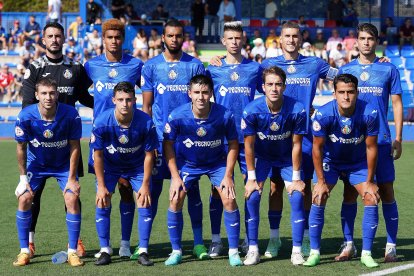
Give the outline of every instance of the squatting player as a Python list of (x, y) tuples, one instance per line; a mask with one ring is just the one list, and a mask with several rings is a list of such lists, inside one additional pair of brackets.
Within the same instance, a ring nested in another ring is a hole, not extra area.
[(111, 198), (120, 177), (130, 182), (136, 194), (136, 198), (139, 217), (138, 222), (139, 243), (141, 252), (138, 258), (139, 263), (146, 266), (154, 265), (148, 255), (148, 246), (152, 225), (150, 187), (151, 175), (154, 158), (154, 150), (158, 145), (155, 127), (150, 117), (145, 113), (135, 108), (135, 90), (133, 85), (128, 82), (120, 82), (113, 88), (113, 102), (115, 107), (106, 110), (95, 119), (91, 139), (91, 147), (94, 151), (94, 165), (97, 184), (96, 207), (96, 226), (101, 248), (101, 254), (95, 265), (105, 265), (110, 263), (111, 259), (109, 254)]
[(362, 222), (363, 242), (363, 249), (361, 255), (361, 263), (370, 268), (379, 266), (370, 255), (378, 224), (378, 203), (379, 197), (377, 185), (373, 183), (377, 159), (377, 141), (379, 130), (377, 109), (364, 101), (358, 99), (358, 80), (355, 76), (348, 74), (340, 74), (334, 80), (334, 100), (324, 105), (317, 111), (312, 124), (313, 134), (313, 147), (312, 152), (315, 169), (318, 181), (314, 188), (312, 199), (313, 203), (311, 209), (309, 220), (309, 233), (311, 248), (310, 255), (303, 266), (317, 266), (320, 262), (320, 247), (322, 231), (324, 223), (324, 213), (327, 200), (330, 192), (335, 186), (340, 176), (348, 181), (358, 192), (364, 202), (364, 214)]
[[(340, 72), (352, 74), (359, 79), (359, 98), (369, 103), (375, 107), (378, 112), (379, 120), (378, 151), (378, 162), (375, 174), (382, 202), (382, 207), (387, 233), (387, 242), (385, 252), (385, 262), (393, 262), (397, 261), (396, 245), (398, 228), (398, 210), (396, 201), (394, 195), (393, 182), (395, 179), (394, 160), (399, 159), (402, 153), (402, 142), (403, 112), (401, 94), (402, 92), (399, 73), (396, 67), (390, 63), (381, 63), (375, 52), (378, 41), (378, 29), (372, 24), (365, 23), (360, 25), (357, 30), (358, 37), (357, 41), (360, 52), (359, 58), (340, 68)], [(341, 216), (345, 242), (341, 249), (341, 254), (335, 259), (341, 261), (348, 260), (356, 254), (356, 249), (353, 243), (353, 237), (354, 223), (357, 211), (357, 192), (349, 184), (345, 183), (344, 200), (341, 211)], [(389, 97), (391, 96), (396, 132), (396, 136), (393, 142), (391, 136), (387, 118)]]
[(305, 220), (303, 196), (305, 186), (301, 174), (302, 142), (303, 136), (306, 132), (307, 115), (303, 105), (299, 102), (283, 94), (286, 87), (286, 74), (280, 67), (271, 67), (263, 70), (263, 88), (265, 95), (248, 104), (244, 110), (241, 126), (244, 137), (247, 172), (248, 178), (245, 186), (247, 231), (249, 249), (244, 262), (245, 265), (253, 265), (259, 263), (260, 257), (258, 246), (258, 234), (260, 215), (260, 202), (263, 185), (271, 170), (277, 171), (285, 183), (291, 205), (291, 214), (292, 236), (293, 245), (291, 259), (292, 264), (301, 265), (304, 261), (301, 251)]
[[(207, 175), (218, 191), (223, 202), (224, 210), (224, 219), (228, 237), (229, 247), (229, 261), (231, 266), (238, 266), (242, 265), (238, 251), (238, 245), (240, 230), (240, 215), (235, 196), (233, 173), (238, 151), (237, 133), (233, 116), (230, 111), (218, 104), (210, 102), (213, 94), (213, 84), (210, 78), (203, 75), (196, 75), (190, 81), (189, 95), (191, 102), (174, 109), (170, 115), (164, 129), (164, 152), (171, 174), (170, 201), (167, 218), (168, 230), (173, 251), (170, 256), (165, 262), (167, 266), (180, 264), (182, 257), (181, 242), (183, 223), (182, 207), (186, 196), (186, 192), (198, 185), (199, 180), (202, 175)], [(228, 148), (227, 152), (224, 143), (226, 139), (228, 143)]]
[[(165, 24), (162, 36), (162, 40), (165, 46), (163, 53), (147, 61), (142, 70), (141, 86), (143, 99), (143, 111), (151, 115), (157, 130), (158, 137), (160, 145), (157, 151), (156, 164), (153, 171), (152, 188), (152, 209), (153, 219), (156, 215), (158, 206), (158, 200), (162, 190), (163, 179), (170, 179), (170, 173), (162, 155), (162, 150), (163, 130), (169, 114), (177, 107), (190, 101), (188, 94), (188, 85), (191, 78), (198, 74), (205, 74), (205, 70), (203, 64), (197, 59), (187, 54), (182, 51), (182, 45), (184, 41), (183, 30), (183, 26), (179, 21), (172, 19)], [(202, 233), (202, 204), (199, 193), (195, 188), (188, 195), (188, 209), (193, 227), (194, 239), (194, 253), (197, 257), (202, 259), (208, 257), (207, 250), (204, 245)]]
[[(122, 46), (125, 36), (125, 26), (119, 19), (109, 19), (102, 24), (102, 33), (104, 46), (104, 53), (86, 62), (85, 67), (87, 73), (89, 77), (93, 82), (94, 92), (94, 118), (96, 118), (102, 113), (108, 109), (114, 107), (112, 99), (114, 86), (121, 81), (127, 81), (134, 85), (139, 85), (141, 74), (141, 70), (143, 65), (142, 61), (127, 54), (123, 54)], [(119, 206), (121, 221), (121, 242), (119, 250), (119, 256), (124, 257), (131, 257), (130, 246), (130, 240), (134, 217), (135, 205), (131, 185), (125, 180), (121, 178), (118, 185), (121, 198)], [(92, 150), (90, 156), (89, 171), (93, 173), (93, 169)], [(95, 256), (99, 258), (100, 254), (98, 252)], [(112, 254), (112, 248), (109, 253)]]
[(35, 194), (45, 183), (48, 178), (52, 177), (56, 178), (63, 194), (67, 210), (66, 215), (66, 222), (69, 242), (68, 247), (68, 263), (72, 266), (80, 266), (84, 264), (76, 253), (80, 231), (81, 219), (79, 200), (80, 186), (78, 182), (77, 171), (80, 153), (80, 140), (82, 132), (81, 118), (75, 108), (58, 102), (57, 81), (47, 78), (37, 81), (35, 96), (38, 103), (26, 107), (19, 113), (15, 128), (15, 138), (17, 142), (17, 154), (20, 176), (20, 181), (16, 190), (16, 195), (18, 199), (18, 208), (16, 214), (16, 222), (21, 251), (13, 265), (22, 266), (29, 264), (30, 260), (29, 241), (29, 234), (32, 217), (31, 205)]

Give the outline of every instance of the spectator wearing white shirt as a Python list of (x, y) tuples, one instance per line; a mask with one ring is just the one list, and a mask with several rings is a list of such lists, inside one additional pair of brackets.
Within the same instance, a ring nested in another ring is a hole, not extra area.
[(347, 63), (347, 57), (345, 49), (344, 51), (341, 43), (338, 43), (336, 49), (331, 50), (329, 54), (329, 61), (331, 66), (336, 68), (340, 68), (342, 66)]
[(57, 22), (62, 22), (62, 5), (61, 0), (48, 0), (48, 21), (50, 22), (54, 22), (59, 23)]
[(233, 2), (228, 0), (223, 0), (220, 5), (217, 15), (219, 17), (220, 25), (220, 36), (222, 36), (224, 24), (225, 22), (229, 22), (234, 20), (236, 16), (236, 12), (235, 7)]
[(263, 39), (261, 38), (257, 38), (253, 40), (254, 46), (251, 52), (251, 57), (254, 59), (258, 54), (264, 59), (266, 56), (266, 49), (264, 45)]

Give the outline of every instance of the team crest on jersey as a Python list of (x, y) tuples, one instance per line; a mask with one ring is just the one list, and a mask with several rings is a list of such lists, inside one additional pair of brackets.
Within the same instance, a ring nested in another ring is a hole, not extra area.
[(29, 69), (27, 69), (25, 70), (24, 79), (28, 79), (29, 78), (31, 73)]
[(96, 138), (94, 134), (92, 132), (90, 142), (93, 143), (96, 141)]
[(48, 139), (52, 138), (54, 134), (53, 133), (51, 130), (48, 129), (43, 132), (43, 136)]
[(295, 73), (296, 71), (296, 69), (294, 65), (291, 65), (287, 68), (287, 72), (291, 74)]
[(239, 80), (240, 77), (238, 73), (237, 72), (233, 72), (230, 77), (232, 81), (236, 81)]
[(127, 136), (125, 135), (121, 135), (118, 139), (118, 140), (121, 144), (125, 144), (128, 143), (129, 140)]
[(15, 129), (15, 135), (18, 137), (20, 137), (24, 135), (24, 132), (20, 127), (16, 126)]
[(178, 74), (175, 70), (173, 70), (173, 69), (169, 71), (168, 75), (169, 79), (174, 80), (177, 78)]
[(346, 125), (341, 129), (341, 132), (344, 134), (349, 134), (351, 131), (352, 130), (350, 126)]
[(165, 127), (164, 128), (164, 133), (168, 133), (167, 134), (171, 132), (171, 128), (169, 124), (170, 123), (166, 123)]
[(243, 130), (247, 128), (245, 127), (247, 127), (244, 119), (242, 117), (241, 122), (241, 129)]
[(71, 71), (68, 69), (66, 69), (63, 74), (63, 76), (67, 79), (71, 79), (73, 75)]
[(196, 130), (198, 131), (196, 132), (199, 137), (202, 137), (206, 135), (207, 133), (206, 129), (202, 127), (200, 127)]
[(321, 129), (321, 125), (318, 123), (320, 122), (314, 121), (312, 125), (313, 130), (316, 131), (320, 131)]
[(110, 78), (114, 78), (118, 76), (118, 71), (114, 68), (113, 68), (109, 71), (108, 75)]
[(275, 122), (274, 122), (270, 125), (270, 129), (273, 131), (275, 131), (279, 130), (280, 126)]
[(362, 72), (360, 76), (360, 79), (363, 81), (367, 81), (368, 80), (370, 76), (368, 72)]

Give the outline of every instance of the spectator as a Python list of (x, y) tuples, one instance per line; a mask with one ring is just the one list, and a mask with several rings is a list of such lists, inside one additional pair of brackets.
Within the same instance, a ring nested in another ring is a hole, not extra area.
[(21, 36), (23, 40), (29, 40), (33, 41), (37, 44), (39, 42), (41, 29), (39, 24), (35, 21), (35, 17), (34, 15), (30, 15), (29, 20), (26, 25), (24, 31)]
[(196, 43), (195, 41), (191, 39), (191, 37), (189, 33), (185, 33), (184, 37), (184, 41), (182, 47), (182, 51), (187, 53), (188, 54), (197, 58), (199, 58), (196, 47)]
[(137, 33), (137, 34), (133, 41), (133, 49), (134, 47), (133, 56), (135, 57), (139, 57), (142, 61), (146, 62), (144, 61), (148, 60), (148, 40), (145, 31), (142, 29), (140, 29)]
[(346, 64), (347, 60), (347, 56), (345, 51), (343, 50), (342, 45), (341, 43), (338, 43), (336, 47), (336, 49), (331, 50), (329, 54), (329, 61), (331, 66), (337, 68), (339, 68), (345, 64)]
[[(276, 41), (278, 45), (279, 43), (279, 38), (276, 34), (276, 33), (275, 29), (270, 29), (267, 37), (265, 42), (265, 46), (266, 48), (270, 48), (272, 45), (274, 40), (275, 41)], [(267, 55), (266, 55), (267, 57), (269, 56)]]
[(312, 47), (311, 43), (307, 42), (305, 42), (305, 44), (304, 42), (301, 50), (300, 53), (304, 56), (315, 56), (315, 53)]
[(196, 32), (196, 36), (198, 32), (198, 39), (197, 37), (198, 42), (202, 42), (202, 34), (204, 26), (204, 21), (205, 9), (202, 0), (195, 0), (191, 7), (191, 22), (192, 26), (194, 26)]
[(86, 49), (84, 49), (84, 51), (85, 57), (89, 57), (89, 55), (95, 55), (97, 56), (101, 54), (102, 52), (102, 38), (100, 34), (97, 29), (93, 29), (92, 33), (88, 33), (86, 37), (87, 45)]
[(352, 28), (348, 33), (349, 35), (344, 38), (343, 43), (344, 49), (348, 52), (352, 50), (354, 46), (355, 42), (356, 44), (357, 39), (355, 35), (355, 32)]
[(140, 18), (140, 21), (137, 23), (142, 26), (146, 26), (151, 25), (149, 21), (147, 20), (147, 16), (146, 14), (142, 14)]
[(273, 40), (269, 47), (267, 48), (266, 53), (266, 58), (270, 58), (279, 56), (283, 54), (282, 50), (281, 50), (279, 42), (277, 40)]
[(252, 47), (253, 49), (254, 45), (254, 40), (258, 38), (262, 39), (260, 30), (259, 29), (255, 29), (253, 33), (253, 36), (249, 39), (249, 43)]
[(98, 4), (93, 1), (95, 0), (89, 0), (87, 4), (86, 5), (86, 18), (87, 24), (94, 24), (96, 20), (96, 19), (101, 17), (101, 8)]
[(29, 41), (25, 41), (23, 47), (19, 49), (19, 55), (21, 60), (20, 62), (23, 66), (28, 67), (34, 59), (36, 55), (35, 53), (35, 49), (36, 48), (32, 47), (32, 43)]
[(250, 44), (246, 43), (248, 44), (244, 44), (244, 46), (243, 46), (241, 54), (247, 59), (252, 59), (251, 52), (252, 48)]
[(298, 24), (300, 28), (307, 28), (309, 27), (307, 23), (306, 22), (304, 15), (300, 15), (298, 19)]
[[(217, 14), (219, 10), (221, 0), (207, 0), (206, 3), (205, 8), (205, 12), (208, 22), (208, 30), (207, 43), (213, 42), (218, 43), (219, 41), (219, 18)], [(212, 26), (214, 23), (214, 38), (212, 35)]]
[(1, 26), (0, 27), (0, 37), (1, 49), (4, 50), (8, 51), (7, 36), (6, 30)]
[(164, 10), (164, 8), (163, 4), (158, 4), (157, 8), (152, 12), (151, 19), (154, 20), (161, 20), (165, 21), (169, 18), (169, 14), (168, 12)]
[(125, 12), (125, 8), (126, 6), (124, 0), (112, 0), (111, 10), (112, 12), (113, 18), (121, 19), (121, 17), (124, 17)]
[(15, 91), (10, 101), (13, 102), (22, 102), (22, 97), (21, 90), (23, 85), (22, 85), (26, 68), (21, 64), (17, 64), (17, 69), (15, 74), (14, 75), (14, 88), (13, 90)]
[(8, 46), (9, 50), (13, 50), (16, 43), (19, 47), (19, 48), (23, 46), (23, 40), (21, 34), (22, 36), (23, 31), (20, 27), (20, 23), (19, 20), (15, 20), (13, 26), (13, 27), (10, 32), (10, 38), (9, 36)]
[(329, 61), (328, 60), (326, 49), (326, 41), (323, 36), (323, 32), (322, 29), (318, 29), (317, 32), (316, 38), (313, 45), (314, 45), (314, 49), (315, 53), (316, 56), (325, 60), (325, 61)]
[(10, 102), (11, 98), (12, 98), (13, 90), (14, 79), (13, 75), (9, 70), (9, 68), (7, 64), (3, 64), (1, 67), (0, 76), (0, 94), (2, 97), (3, 102)]
[(350, 63), (353, 60), (358, 58), (359, 56), (359, 51), (357, 42), (355, 42), (352, 48), (348, 53), (347, 55), (347, 59)]
[(391, 17), (387, 17), (385, 20), (385, 24), (381, 27), (380, 40), (381, 43), (390, 45), (394, 45), (397, 43), (398, 35), (398, 30), (396, 26), (394, 25), (393, 18)]
[(258, 62), (259, 64), (262, 63), (263, 59), (264, 59), (260, 54), (256, 54), (254, 57), (254, 61)]
[(80, 61), (82, 56), (82, 48), (77, 43), (74, 37), (69, 37), (66, 45), (64, 46), (63, 53), (73, 60), (76, 61)]
[(73, 37), (77, 42), (78, 40), (79, 34), (81, 34), (84, 28), (85, 27), (81, 16), (77, 16), (75, 21), (71, 23), (67, 30), (67, 37)]
[(335, 20), (336, 22), (336, 26), (343, 26), (343, 17), (345, 6), (342, 0), (331, 0), (328, 5), (327, 12), (327, 18), (330, 20)]
[(137, 20), (139, 18), (134, 8), (134, 6), (130, 3), (126, 5), (125, 14), (126, 15), (124, 15), (128, 24), (131, 24), (132, 19), (133, 20)]
[(353, 8), (354, 2), (352, 1), (348, 1), (344, 11), (343, 23), (345, 27), (352, 27), (354, 28), (358, 26), (358, 16), (357, 12), (354, 7)]
[(48, 13), (47, 17), (49, 19), (46, 21), (51, 22), (56, 22), (54, 23), (62, 22), (62, 5), (61, 0), (48, 0)]
[(158, 33), (158, 31), (154, 28), (152, 29), (151, 30), (151, 34), (148, 41), (149, 51), (149, 58), (151, 58), (158, 55), (162, 52), (162, 42), (161, 37)]
[(406, 18), (403, 25), (400, 28), (400, 48), (406, 43), (408, 43), (412, 45), (414, 48), (414, 26), (412, 26), (412, 22), (410, 18)]
[(223, 27), (225, 22), (229, 22), (234, 20), (236, 15), (236, 12), (235, 7), (233, 2), (228, 0), (223, 0), (220, 5), (219, 10), (217, 15), (218, 15), (220, 23), (220, 34), (222, 33)]
[(277, 18), (277, 14), (278, 10), (276, 3), (272, 0), (266, 0), (265, 11), (265, 18), (269, 20), (271, 19), (275, 19)]
[(338, 44), (343, 42), (343, 40), (339, 35), (339, 33), (337, 29), (333, 29), (332, 32), (332, 36), (328, 39), (327, 43), (327, 47), (326, 48), (328, 52), (334, 49), (336, 49)]
[(257, 56), (258, 54), (263, 58), (267, 57), (266, 56), (266, 49), (264, 45), (263, 39), (261, 38), (257, 38), (253, 40), (254, 46), (252, 49), (251, 53), (251, 57), (253, 58)]
[(310, 34), (308, 30), (303, 30), (302, 33), (302, 43), (304, 43), (308, 42), (309, 44), (313, 44), (313, 42), (310, 36)]

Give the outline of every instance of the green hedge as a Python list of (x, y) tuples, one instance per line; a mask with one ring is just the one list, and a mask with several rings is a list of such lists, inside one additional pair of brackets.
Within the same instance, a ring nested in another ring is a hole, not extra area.
[[(48, 1), (46, 0), (0, 0), (3, 1), (3, 12), (46, 12), (47, 10)], [(62, 0), (63, 12), (79, 12), (79, 0)]]

